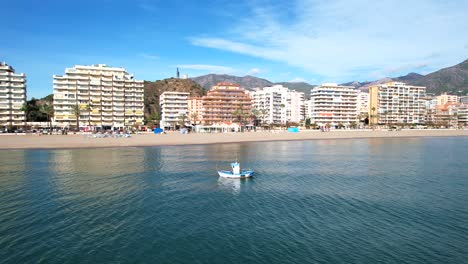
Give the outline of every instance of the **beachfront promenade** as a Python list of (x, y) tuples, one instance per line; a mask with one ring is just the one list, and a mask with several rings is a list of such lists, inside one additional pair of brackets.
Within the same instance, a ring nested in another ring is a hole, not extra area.
[(338, 130), (327, 132), (322, 132), (314, 130), (307, 131), (296, 133), (291, 133), (283, 131), (269, 132), (221, 133), (203, 133), (181, 134), (177, 132), (170, 132), (166, 134), (158, 135), (151, 133), (145, 133), (131, 136), (130, 138), (96, 138), (81, 134), (71, 135), (13, 135), (0, 134), (0, 149), (39, 149), (62, 148), (89, 148), (112, 147), (149, 146), (172, 145), (208, 144), (223, 143), (296, 140), (335, 139), (368, 138), (401, 137), (435, 137), (468, 136), (468, 130), (412, 130), (390, 131), (346, 130)]

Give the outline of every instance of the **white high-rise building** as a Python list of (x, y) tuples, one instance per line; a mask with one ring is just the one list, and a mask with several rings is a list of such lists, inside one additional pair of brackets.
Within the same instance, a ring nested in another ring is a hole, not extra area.
[[(160, 127), (174, 127), (178, 124), (179, 125), (185, 125), (181, 122), (186, 122), (190, 119), (189, 112), (189, 107), (188, 105), (190, 93), (186, 92), (167, 92), (162, 93), (160, 97), (161, 114), (161, 118)], [(185, 114), (185, 121), (181, 118)]]
[(79, 114), (79, 127), (100, 127), (106, 129), (143, 125), (144, 113), (144, 84), (143, 80), (135, 80), (133, 75), (129, 73), (123, 68), (110, 67), (104, 64), (88, 66), (77, 65), (72, 68), (67, 68), (63, 76), (53, 75), (54, 93), (54, 124), (59, 127), (76, 127), (77, 119), (77, 114)]
[(304, 94), (303, 92), (298, 92), (293, 90), (288, 92), (288, 102), (287, 107), (288, 107), (287, 111), (288, 121), (290, 122), (299, 123), (304, 120), (305, 117)]
[(25, 125), (25, 117), (24, 113), (21, 109), (26, 100), (26, 75), (23, 73), (19, 74), (15, 72), (14, 68), (3, 62), (0, 65), (0, 128), (20, 126)]
[(262, 122), (269, 124), (284, 124), (287, 122), (294, 122), (298, 123), (302, 121), (305, 115), (304, 98), (304, 93), (291, 90), (281, 85), (276, 85), (269, 87), (265, 87), (250, 93), (253, 101), (253, 108), (259, 111)]
[(357, 123), (358, 117), (357, 111), (358, 107), (357, 103), (358, 91), (352, 86), (340, 86), (334, 83), (328, 83), (315, 87), (311, 91), (311, 122), (323, 126), (329, 125), (333, 127), (341, 125), (348, 127), (353, 123)]
[(357, 98), (358, 106), (358, 113), (359, 115), (363, 114), (367, 114), (369, 111), (369, 93), (367, 92), (359, 91), (358, 94), (358, 100)]

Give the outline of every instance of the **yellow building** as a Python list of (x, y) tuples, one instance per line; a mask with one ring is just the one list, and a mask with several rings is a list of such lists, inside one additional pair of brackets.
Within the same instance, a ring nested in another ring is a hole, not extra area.
[(143, 125), (144, 111), (143, 97), (144, 95), (144, 84), (142, 80), (137, 80), (123, 68), (118, 68), (110, 67), (104, 64), (88, 66), (77, 65), (73, 68), (67, 68), (63, 76), (53, 75), (54, 95), (54, 125), (61, 127), (76, 127), (76, 108), (79, 108), (79, 126), (83, 127), (122, 128), (137, 125)]
[(399, 82), (390, 82), (388, 83), (376, 85), (369, 88), (369, 118), (370, 124), (395, 124), (399, 123), (416, 124), (421, 124), (425, 123), (426, 113), (425, 103), (426, 93), (426, 87), (418, 86), (412, 86)]

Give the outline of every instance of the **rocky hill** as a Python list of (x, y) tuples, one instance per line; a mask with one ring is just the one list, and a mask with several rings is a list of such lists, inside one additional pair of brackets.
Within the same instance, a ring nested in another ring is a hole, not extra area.
[(191, 96), (202, 96), (206, 94), (206, 92), (203, 87), (198, 84), (190, 79), (181, 79), (172, 78), (168, 79), (160, 80), (152, 82), (150, 81), (145, 81), (144, 86), (144, 111), (146, 120), (153, 119), (158, 119), (160, 116), (160, 111), (159, 98), (162, 93), (166, 91), (189, 92)]
[(441, 94), (439, 93), (446, 92), (452, 94), (461, 94), (466, 95), (468, 92), (468, 60), (461, 63), (451, 67), (445, 68), (418, 78), (408, 81), (409, 84), (415, 85), (426, 86), (428, 93)]

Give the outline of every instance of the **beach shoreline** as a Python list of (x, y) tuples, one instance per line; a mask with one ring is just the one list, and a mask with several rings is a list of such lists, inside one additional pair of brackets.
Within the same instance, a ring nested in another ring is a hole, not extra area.
[(151, 133), (145, 133), (131, 136), (130, 138), (95, 138), (89, 135), (75, 134), (77, 135), (36, 135), (32, 134), (22, 135), (0, 135), (0, 149), (65, 149), (88, 148), (108, 148), (158, 146), (195, 145), (252, 142), (285, 141), (308, 140), (328, 140), (351, 139), (380, 138), (434, 137), (464, 137), (468, 136), (468, 130), (425, 130), (418, 130), (384, 131), (376, 130), (338, 130), (327, 132), (322, 132), (314, 130), (307, 130), (296, 133), (291, 133), (283, 131), (279, 132), (265, 132), (225, 133), (203, 133), (181, 134), (177, 132), (170, 132), (166, 134), (158, 135)]

